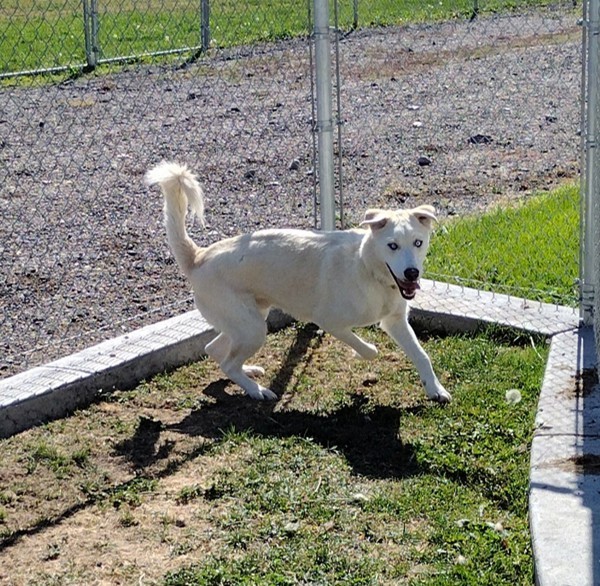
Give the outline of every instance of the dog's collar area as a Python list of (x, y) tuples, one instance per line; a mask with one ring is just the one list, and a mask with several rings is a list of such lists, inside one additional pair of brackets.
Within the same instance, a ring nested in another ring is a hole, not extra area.
[(420, 287), (418, 281), (407, 281), (399, 279), (398, 278), (386, 262), (386, 267), (387, 267), (401, 294), (403, 298), (409, 301), (415, 298), (416, 292)]

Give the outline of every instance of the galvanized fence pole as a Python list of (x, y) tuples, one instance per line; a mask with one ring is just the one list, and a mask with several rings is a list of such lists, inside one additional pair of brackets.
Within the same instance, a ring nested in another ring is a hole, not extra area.
[(334, 127), (332, 113), (332, 89), (331, 50), (329, 20), (329, 7), (328, 0), (314, 0), (314, 27), (316, 71), (315, 72), (316, 82), (317, 119), (316, 124), (318, 139), (319, 196), (321, 225), (321, 230), (335, 230), (334, 166), (333, 147), (333, 139)]
[(83, 0), (84, 31), (85, 41), (86, 62), (88, 67), (94, 69), (98, 64), (100, 55), (99, 41), (98, 37), (99, 27), (97, 0)]
[(600, 81), (598, 73), (600, 44), (600, 0), (589, 0), (587, 7), (587, 14), (584, 19), (586, 46), (585, 78), (587, 82), (584, 89), (586, 95), (582, 96), (582, 106), (585, 110), (585, 171), (583, 179), (582, 231), (581, 288), (581, 316), (584, 324), (592, 326), (594, 314), (595, 283), (596, 279), (595, 242), (598, 222), (596, 216), (599, 210), (598, 198), (600, 186), (598, 172), (598, 122), (599, 90), (598, 85)]
[(339, 224), (341, 229), (345, 229), (344, 194), (343, 159), (343, 151), (342, 128), (343, 124), (342, 113), (342, 99), (340, 61), (340, 49), (339, 8), (339, 4), (338, 0), (334, 0), (334, 8), (335, 40), (334, 44), (335, 48), (335, 75), (336, 97), (336, 103), (337, 115), (336, 119), (337, 127), (337, 147), (338, 186), (339, 204)]
[(201, 46), (203, 51), (208, 51), (210, 44), (210, 9), (209, 0), (201, 0)]

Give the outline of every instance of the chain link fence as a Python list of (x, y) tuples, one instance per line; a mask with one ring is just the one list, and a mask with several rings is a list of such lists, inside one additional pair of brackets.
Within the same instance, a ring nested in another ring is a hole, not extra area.
[[(140, 326), (192, 308), (191, 296), (166, 246), (159, 195), (143, 186), (143, 172), (163, 158), (188, 163), (197, 173), (207, 194), (207, 230), (191, 225), (193, 239), (204, 245), (239, 232), (274, 226), (311, 227), (318, 223), (313, 24), (313, 2), (215, 2), (166, 0), (141, 3), (92, 0), (53, 2), (10, 1), (0, 9), (0, 180), (1, 341), (0, 375), (7, 376)], [(366, 207), (394, 207), (433, 203), (445, 217), (470, 213), (578, 178), (580, 165), (581, 7), (571, 2), (523, 2), (519, 11), (509, 11), (503, 2), (443, 2), (432, 4), (369, 0), (332, 5), (335, 138), (335, 190), (338, 224), (356, 225)], [(442, 271), (432, 276), (443, 281), (452, 276)]]

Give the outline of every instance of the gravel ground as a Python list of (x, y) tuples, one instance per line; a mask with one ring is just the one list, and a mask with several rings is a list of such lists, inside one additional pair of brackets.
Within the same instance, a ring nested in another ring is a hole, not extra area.
[[(3, 269), (0, 284), (0, 375), (4, 377), (191, 308), (189, 291), (166, 246), (158, 192), (143, 187), (142, 178), (147, 168), (164, 158), (186, 162), (196, 170), (206, 191), (208, 229), (190, 226), (194, 237), (201, 245), (244, 231), (277, 226), (312, 227), (315, 215), (313, 192), (310, 56), (305, 39), (217, 52), (194, 64), (181, 66), (145, 65), (106, 75), (81, 78), (53, 86), (0, 89), (0, 258)], [(579, 175), (579, 141), (581, 49), (577, 13), (547, 13), (410, 27), (360, 30), (340, 41), (343, 196), (346, 223), (356, 223), (367, 206), (414, 206), (424, 202), (435, 204), (442, 215), (465, 214), (554, 185)]]

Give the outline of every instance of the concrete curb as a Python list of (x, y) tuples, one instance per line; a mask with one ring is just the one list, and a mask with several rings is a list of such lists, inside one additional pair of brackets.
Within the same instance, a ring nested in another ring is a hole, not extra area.
[(579, 324), (579, 312), (573, 308), (538, 302), (516, 297), (476, 290), (464, 287), (426, 280), (421, 281), (422, 290), (412, 303), (411, 315), (412, 321), (425, 328), (449, 332), (473, 332), (482, 327), (493, 325), (549, 337), (561, 332), (577, 328)]
[[(594, 337), (589, 329), (579, 327), (579, 316), (576, 310), (424, 280), (411, 311), (411, 320), (417, 327), (450, 332), (474, 330), (492, 324), (552, 338), (550, 354), (541, 391), (531, 454), (530, 489), (530, 512), (532, 540), (537, 582), (540, 586), (592, 586), (600, 583), (600, 441), (596, 428), (600, 417), (600, 398), (596, 389), (578, 392), (578, 377), (587, 369), (595, 366)], [(192, 311), (95, 346), (73, 355), (0, 381), (0, 437), (7, 437), (48, 420), (58, 418), (95, 400), (102, 391), (129, 387), (158, 373), (200, 358), (215, 333), (198, 312)], [(270, 327), (275, 328), (288, 324), (290, 319), (278, 311), (269, 316)]]
[(0, 437), (7, 437), (43, 422), (61, 417), (75, 409), (86, 406), (102, 392), (118, 387), (127, 388), (154, 374), (199, 358), (203, 355), (205, 345), (212, 339), (214, 332), (199, 313), (190, 312), (107, 341), (69, 356), (0, 381)]
[(592, 586), (600, 584), (600, 454), (600, 439), (598, 425), (600, 418), (600, 397), (596, 383), (587, 379), (596, 364), (593, 328), (580, 328), (559, 334), (553, 338), (538, 406), (535, 431), (531, 449), (529, 507), (532, 542), (536, 571), (536, 581), (539, 586)]
[[(205, 347), (215, 336), (214, 330), (196, 310), (134, 331), (91, 347), (80, 352), (0, 381), (0, 438), (7, 437), (46, 421), (59, 418), (74, 410), (88, 405), (103, 392), (107, 392), (115, 388), (126, 389), (151, 376), (199, 359), (203, 356)], [(267, 322), (271, 329), (276, 329), (290, 323), (290, 319), (279, 311), (272, 311)]]

